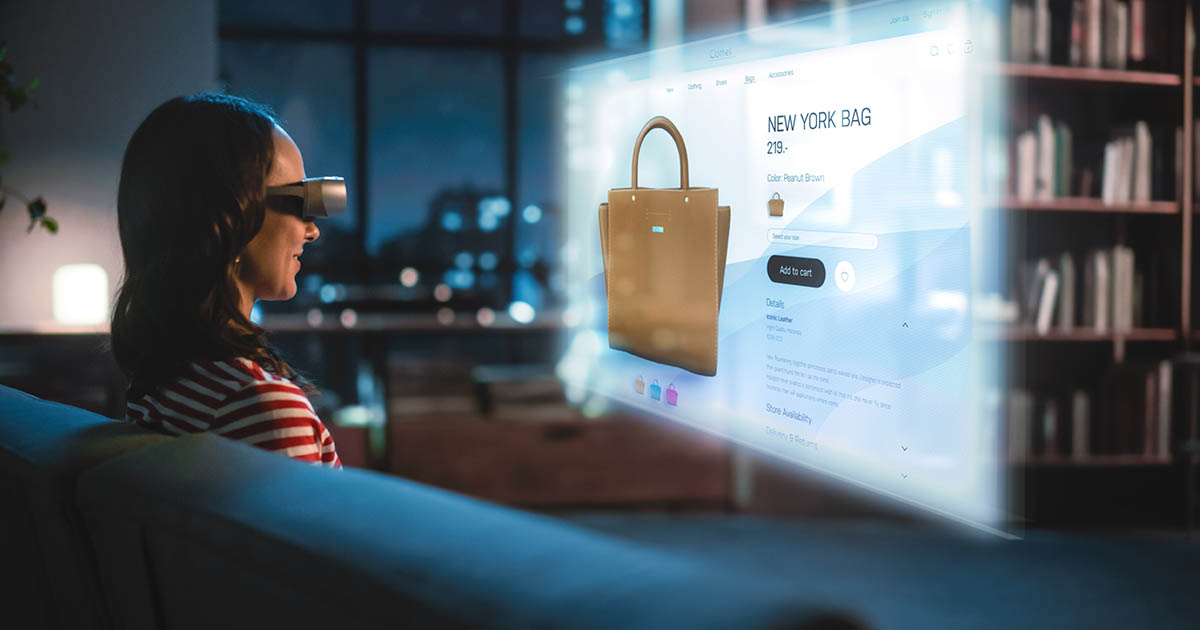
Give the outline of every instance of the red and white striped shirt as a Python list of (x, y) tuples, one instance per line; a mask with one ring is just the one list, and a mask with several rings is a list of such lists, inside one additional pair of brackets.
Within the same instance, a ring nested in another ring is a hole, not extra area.
[(210, 432), (300, 460), (341, 469), (332, 436), (318, 417), (303, 390), (289, 380), (266, 371), (249, 359), (239, 358), (231, 361), (199, 361), (190, 363), (188, 373), (160, 391), (127, 402), (125, 420), (164, 433), (176, 435), (189, 433)]

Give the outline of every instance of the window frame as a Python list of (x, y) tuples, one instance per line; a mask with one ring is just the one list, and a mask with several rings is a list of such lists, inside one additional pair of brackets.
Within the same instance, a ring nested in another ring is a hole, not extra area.
[[(353, 165), (352, 185), (355, 189), (355, 203), (346, 210), (355, 217), (354, 253), (353, 267), (357, 281), (366, 287), (377, 274), (377, 262), (368, 255), (366, 245), (371, 215), (369, 196), (368, 106), (369, 102), (368, 57), (371, 49), (395, 47), (428, 50), (452, 50), (471, 49), (499, 53), (503, 69), (503, 116), (502, 143), (504, 148), (503, 193), (515, 206), (519, 186), (520, 58), (525, 53), (587, 54), (605, 52), (603, 37), (596, 38), (597, 27), (589, 37), (579, 38), (564, 34), (556, 38), (542, 38), (520, 34), (521, 1), (503, 0), (504, 26), (500, 35), (429, 33), (377, 30), (370, 27), (367, 0), (353, 0), (354, 21), (351, 30), (263, 26), (255, 27), (218, 25), (219, 46), (229, 42), (330, 43), (347, 45), (352, 49)], [(510, 258), (515, 255), (517, 220), (509, 220), (504, 228)], [(603, 1), (593, 0), (591, 14), (593, 24), (603, 24)], [(649, 2), (643, 0), (643, 48), (649, 40)], [(511, 291), (510, 286), (499, 292), (502, 302)], [(500, 266), (515, 265), (515, 260), (504, 260)], [(619, 55), (637, 51), (622, 50)]]

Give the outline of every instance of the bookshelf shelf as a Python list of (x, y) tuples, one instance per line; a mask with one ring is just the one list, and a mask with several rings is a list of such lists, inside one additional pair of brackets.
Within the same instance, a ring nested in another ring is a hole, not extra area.
[(1168, 457), (1149, 456), (1141, 454), (1111, 454), (1109, 455), (1092, 455), (1082, 458), (1072, 458), (1064, 456), (1051, 458), (1037, 458), (1024, 461), (1011, 462), (1012, 466), (1027, 468), (1047, 469), (1052, 468), (1109, 468), (1132, 467), (1162, 467), (1169, 466), (1174, 462)]
[(994, 72), (1003, 76), (1016, 79), (1032, 79), (1084, 83), (1099, 83), (1162, 86), (1182, 86), (1183, 82), (1180, 74), (1155, 72), (1120, 70), (1036, 64), (1000, 63)]
[(1045, 333), (1040, 333), (1031, 327), (1014, 327), (989, 330), (983, 333), (984, 338), (994, 340), (1028, 342), (1113, 342), (1119, 339), (1130, 342), (1170, 342), (1178, 339), (1178, 333), (1175, 329), (1147, 328), (1131, 329), (1118, 334), (1112, 331), (1098, 332), (1094, 330), (1081, 328), (1069, 330), (1053, 329)]
[(1123, 204), (1106, 204), (1100, 198), (1080, 197), (1062, 197), (1049, 200), (1028, 200), (1013, 198), (1005, 199), (999, 208), (1012, 210), (1046, 212), (1072, 212), (1177, 215), (1180, 211), (1180, 204), (1173, 201), (1157, 201)]

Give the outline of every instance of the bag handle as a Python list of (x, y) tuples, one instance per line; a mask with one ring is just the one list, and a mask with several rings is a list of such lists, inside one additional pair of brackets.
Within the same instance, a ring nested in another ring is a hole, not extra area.
[(640, 132), (635, 143), (632, 164), (632, 188), (638, 188), (638, 164), (640, 149), (644, 138), (652, 129), (659, 128), (668, 132), (675, 142), (680, 160), (680, 173), (681, 189), (688, 190), (688, 165), (686, 149), (681, 135), (673, 123), (664, 116), (656, 116), (647, 122)]

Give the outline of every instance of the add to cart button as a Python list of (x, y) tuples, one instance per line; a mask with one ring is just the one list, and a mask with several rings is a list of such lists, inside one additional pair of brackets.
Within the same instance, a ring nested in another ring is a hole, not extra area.
[(767, 271), (769, 279), (776, 283), (812, 287), (819, 287), (823, 285), (826, 275), (825, 265), (819, 259), (776, 255), (770, 257), (767, 263)]

